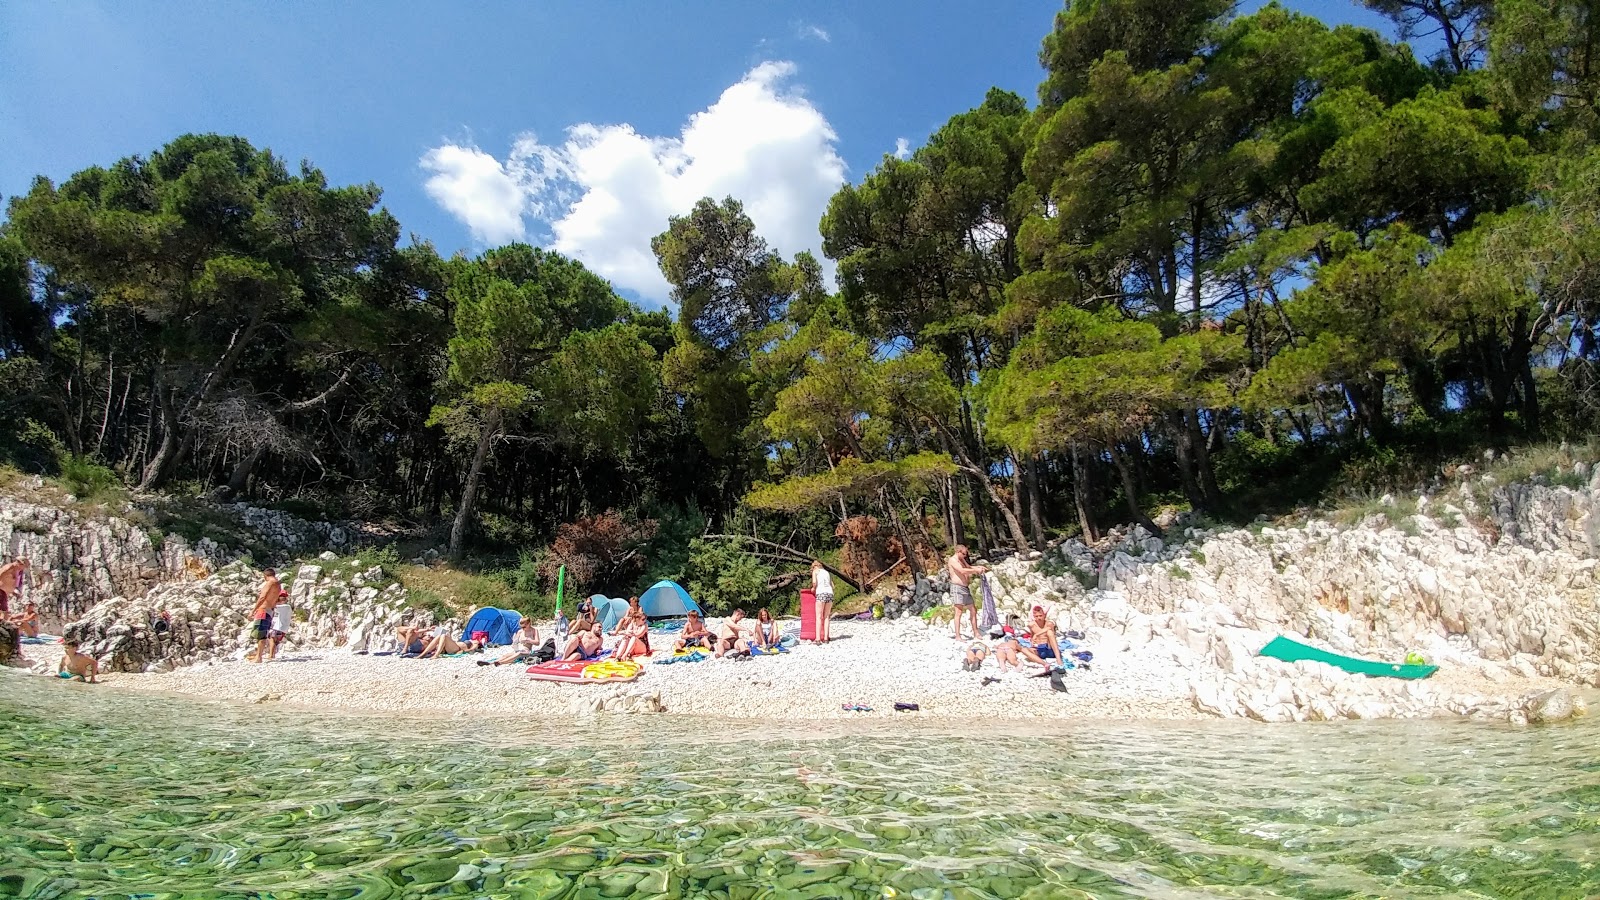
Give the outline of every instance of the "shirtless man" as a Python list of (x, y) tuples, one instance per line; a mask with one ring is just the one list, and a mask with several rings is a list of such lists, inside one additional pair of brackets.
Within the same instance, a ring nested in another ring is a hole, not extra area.
[[(741, 651), (739, 646), (742, 636), (742, 630), (741, 623), (744, 618), (744, 610), (736, 608), (719, 628), (714, 656), (720, 658), (726, 655), (738, 655)], [(741, 649), (747, 655), (748, 647)]]
[(264, 663), (269, 657), (270, 649), (271, 615), (280, 598), (282, 588), (274, 569), (267, 568), (262, 571), (264, 583), (251, 615), (252, 629), (257, 645), (253, 658), (253, 662)]
[(990, 572), (989, 566), (973, 566), (968, 563), (969, 549), (964, 545), (957, 545), (953, 554), (945, 561), (950, 583), (949, 587), (950, 603), (955, 607), (954, 628), (954, 638), (958, 641), (962, 640), (961, 627), (963, 614), (970, 618), (973, 639), (979, 639), (977, 610), (972, 597), (970, 584), (972, 576)]
[(21, 556), (17, 556), (11, 561), (0, 567), (0, 621), (9, 620), (11, 601), (19, 599), (20, 591), (23, 586), (25, 574), (30, 566), (29, 560)]
[(78, 651), (79, 644), (75, 641), (67, 641), (64, 645), (64, 655), (58, 666), (58, 676), (75, 676), (81, 681), (86, 681), (90, 683), (97, 683), (98, 663), (94, 658)]
[(562, 660), (579, 660), (591, 658), (600, 652), (603, 645), (603, 623), (595, 622), (586, 629), (577, 627), (561, 653)]

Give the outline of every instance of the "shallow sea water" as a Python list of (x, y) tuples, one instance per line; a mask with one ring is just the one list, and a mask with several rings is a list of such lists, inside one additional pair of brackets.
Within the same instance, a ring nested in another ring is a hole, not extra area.
[(1122, 897), (1587, 897), (1600, 895), (1600, 721), (1525, 730), (1453, 722), (1267, 726), (1244, 723), (933, 727), (905, 721), (770, 726), (646, 717), (580, 719), (557, 723), (462, 719), (416, 721), (151, 697), (18, 675), (0, 680), (0, 897), (506, 898), (707, 897), (1117, 898)]

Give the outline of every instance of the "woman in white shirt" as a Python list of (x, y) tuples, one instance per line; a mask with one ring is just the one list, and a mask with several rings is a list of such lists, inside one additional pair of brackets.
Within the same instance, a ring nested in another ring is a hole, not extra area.
[(834, 591), (830, 573), (819, 560), (814, 560), (811, 565), (813, 584), (813, 590), (815, 594), (815, 626), (814, 639), (816, 643), (826, 643), (830, 640), (829, 626), (834, 600)]

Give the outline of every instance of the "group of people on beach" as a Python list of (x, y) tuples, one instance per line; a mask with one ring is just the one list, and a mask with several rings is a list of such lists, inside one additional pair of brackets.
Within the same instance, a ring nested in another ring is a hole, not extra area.
[[(20, 608), (13, 609), (20, 599), (21, 592), (27, 585), (27, 574), (31, 567), (30, 561), (22, 556), (17, 556), (0, 566), (0, 621), (16, 626), (21, 638), (39, 639), (41, 635), (39, 611), (36, 602), (31, 599), (20, 603)], [(81, 652), (77, 641), (63, 641), (63, 656), (58, 664), (57, 675), (96, 684), (99, 668), (96, 658)]]
[(20, 555), (0, 566), (0, 621), (16, 626), (24, 637), (39, 637), (39, 615), (36, 604), (31, 600), (22, 603), (13, 611), (13, 605), (17, 605), (26, 582), (26, 574), (31, 566), (29, 560)]
[(1033, 606), (1027, 623), (1012, 622), (997, 627), (990, 637), (996, 641), (992, 646), (983, 640), (979, 630), (978, 608), (972, 593), (972, 577), (986, 575), (991, 567), (969, 563), (970, 550), (964, 545), (957, 545), (945, 564), (949, 582), (949, 602), (954, 608), (954, 639), (961, 642), (963, 619), (970, 622), (972, 638), (963, 655), (963, 670), (976, 672), (992, 654), (1000, 672), (1021, 671), (1023, 659), (1042, 666), (1046, 675), (1054, 672), (1064, 661), (1055, 623), (1041, 604)]

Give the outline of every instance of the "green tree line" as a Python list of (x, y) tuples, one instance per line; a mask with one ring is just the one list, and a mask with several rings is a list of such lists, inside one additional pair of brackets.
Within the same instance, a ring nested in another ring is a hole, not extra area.
[(708, 198), (666, 224), (651, 246), (672, 289), (671, 311), (640, 310), (574, 259), (520, 244), (449, 259), (402, 233), (374, 185), (333, 186), (309, 163), (296, 169), (240, 137), (187, 134), (152, 152), (35, 185), (10, 201), (0, 249), (0, 455), (34, 472), (92, 459), (146, 491), (184, 485), (218, 496), (314, 500), (343, 515), (402, 519), (435, 530), (455, 554), (549, 544), (563, 524), (609, 511), (807, 548), (827, 545), (844, 519), (873, 515), (903, 548), (1033, 546), (1069, 528), (1091, 535), (1173, 504), (1223, 518), (1316, 499), (1331, 490), (1398, 483), (1455, 454), (1591, 430), (1599, 349), (1589, 259), (1600, 259), (1600, 85), (1594, 4), (1572, 0), (1366, 0), (1432, 56), (1362, 28), (1328, 25), (1274, 4), (1244, 16), (1223, 0), (1074, 0), (1057, 15), (1038, 55), (1045, 74), (1035, 102), (996, 88), (903, 160), (891, 156), (833, 197), (820, 224), (823, 252), (837, 264), (837, 290), (825, 284), (818, 259), (769, 246), (735, 198)]

